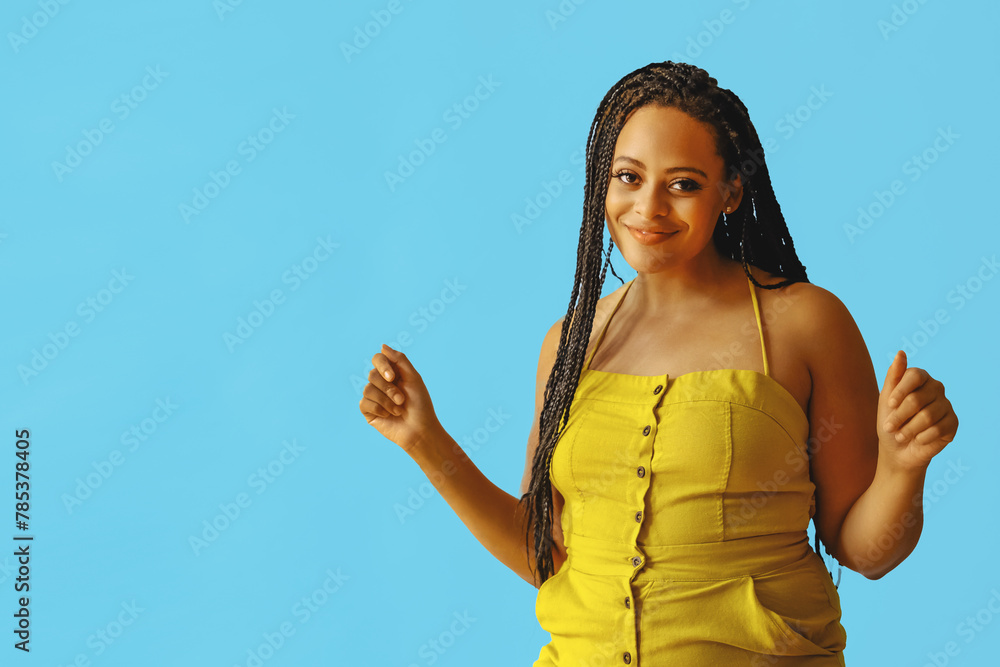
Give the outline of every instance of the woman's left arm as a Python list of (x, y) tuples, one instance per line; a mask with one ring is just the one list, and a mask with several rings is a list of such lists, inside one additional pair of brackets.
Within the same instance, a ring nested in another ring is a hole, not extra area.
[[(840, 551), (852, 554), (856, 562), (866, 570), (866, 576), (877, 579), (903, 561), (916, 546), (923, 524), (923, 493), (926, 471), (931, 459), (954, 439), (959, 423), (951, 404), (944, 394), (944, 385), (919, 367), (907, 367), (906, 352), (899, 350), (889, 368), (879, 396), (877, 411), (878, 459), (875, 477), (871, 485), (854, 504), (845, 519), (840, 534)], [(868, 553), (880, 554), (869, 560)], [(881, 548), (891, 541), (892, 547)]]
[(813, 334), (806, 337), (806, 353), (813, 385), (810, 406), (811, 475), (817, 487), (816, 528), (827, 549), (841, 564), (871, 579), (879, 579), (903, 561), (915, 548), (923, 527), (923, 493), (925, 476), (930, 460), (954, 439), (959, 422), (941, 384), (922, 368), (908, 367), (904, 351), (897, 352), (879, 392), (867, 346), (847, 308), (832, 293), (812, 285), (796, 310)]

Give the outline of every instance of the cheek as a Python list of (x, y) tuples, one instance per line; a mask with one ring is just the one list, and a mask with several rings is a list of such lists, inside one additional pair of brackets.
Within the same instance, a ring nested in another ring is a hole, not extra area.
[(610, 188), (606, 197), (606, 214), (613, 219), (617, 217), (624, 212), (628, 211), (633, 202), (626, 196), (619, 192), (616, 192), (614, 188)]
[(709, 225), (713, 225), (716, 221), (715, 212), (710, 203), (704, 200), (692, 197), (677, 200), (674, 205), (674, 210), (679, 216), (687, 221), (691, 224), (700, 226)]

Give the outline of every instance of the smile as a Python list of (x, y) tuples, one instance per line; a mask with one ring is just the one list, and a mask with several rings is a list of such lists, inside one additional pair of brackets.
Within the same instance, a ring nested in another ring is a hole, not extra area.
[(657, 232), (643, 232), (632, 228), (627, 225), (624, 225), (631, 235), (639, 242), (645, 245), (652, 245), (661, 243), (671, 238), (679, 232), (676, 231), (667, 233)]

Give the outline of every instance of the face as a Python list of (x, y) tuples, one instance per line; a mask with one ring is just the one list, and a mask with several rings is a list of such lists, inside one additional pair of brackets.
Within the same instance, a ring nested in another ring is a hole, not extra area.
[(711, 238), (720, 213), (728, 206), (736, 210), (742, 194), (739, 176), (729, 182), (725, 181), (725, 163), (717, 153), (711, 127), (677, 109), (647, 104), (631, 113), (617, 139), (606, 201), (606, 221), (613, 240), (628, 263), (639, 272), (656, 272), (709, 253), (719, 257)]

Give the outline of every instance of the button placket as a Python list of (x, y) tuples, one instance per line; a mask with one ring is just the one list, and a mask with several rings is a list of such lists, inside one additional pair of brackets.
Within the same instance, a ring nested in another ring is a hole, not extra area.
[[(654, 379), (657, 383), (650, 391), (649, 396), (655, 397), (650, 406), (651, 418), (650, 422), (643, 425), (642, 432), (643, 439), (640, 448), (639, 459), (635, 468), (637, 479), (641, 480), (637, 485), (637, 494), (636, 501), (639, 506), (633, 516), (635, 523), (635, 529), (632, 533), (632, 545), (635, 550), (633, 555), (629, 557), (629, 561), (633, 568), (633, 574), (630, 581), (645, 563), (644, 555), (637, 544), (637, 540), (644, 516), (644, 501), (650, 480), (646, 470), (651, 463), (653, 440), (655, 438), (654, 425), (658, 425), (656, 418), (656, 409), (663, 396), (663, 391), (665, 387), (666, 376)], [(633, 650), (622, 650), (622, 660), (624, 664), (631, 664), (633, 659), (633, 651), (637, 654), (638, 646), (631, 642), (625, 647)], [(623, 598), (625, 609), (632, 610), (631, 595), (627, 595)], [(638, 624), (638, 619), (633, 615), (633, 622)]]
[[(651, 391), (652, 395), (657, 397), (650, 407), (652, 413), (653, 421), (645, 425), (642, 431), (643, 437), (649, 437), (653, 431), (653, 423), (655, 423), (655, 410), (660, 399), (660, 395), (664, 387), (663, 382), (659, 382)], [(640, 508), (635, 512), (634, 517), (636, 524), (641, 524), (643, 519), (644, 509), (643, 501), (648, 487), (648, 480), (645, 481), (639, 485), (638, 501)], [(652, 445), (648, 442), (644, 442), (641, 450), (642, 462), (647, 462), (651, 454)], [(646, 475), (646, 466), (640, 464), (636, 469), (637, 478), (644, 479)], [(633, 541), (637, 536), (639, 527), (633, 534)]]

